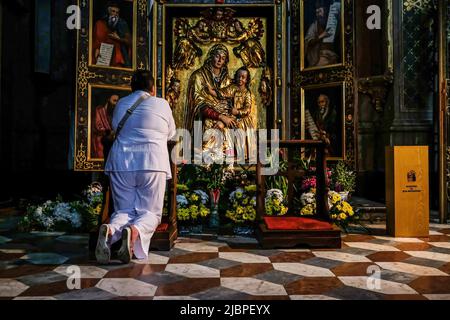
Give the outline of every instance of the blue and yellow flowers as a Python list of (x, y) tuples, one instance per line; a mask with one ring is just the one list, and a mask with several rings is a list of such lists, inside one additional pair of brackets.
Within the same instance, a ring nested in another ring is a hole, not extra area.
[(281, 190), (277, 189), (272, 189), (268, 191), (267, 192), (265, 200), (265, 207), (266, 215), (273, 216), (283, 216), (287, 214), (288, 212), (288, 208), (285, 204), (284, 196)]
[(249, 222), (255, 221), (256, 217), (256, 185), (250, 185), (243, 188), (240, 187), (238, 188), (230, 194), (229, 199), (231, 204), (231, 208), (226, 212), (226, 217), (236, 223), (240, 223)]
[(178, 194), (176, 198), (177, 202), (177, 217), (178, 221), (193, 222), (206, 218), (210, 214), (210, 210), (207, 206), (209, 199), (207, 193), (201, 190), (196, 190), (190, 193), (185, 185), (178, 185), (177, 188), (180, 194)]

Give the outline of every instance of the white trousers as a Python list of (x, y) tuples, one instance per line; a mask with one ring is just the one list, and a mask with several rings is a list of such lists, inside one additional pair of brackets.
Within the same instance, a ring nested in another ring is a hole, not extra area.
[(112, 235), (112, 244), (120, 240), (122, 231), (126, 227), (132, 225), (139, 231), (139, 236), (134, 245), (134, 253), (137, 259), (147, 259), (150, 245), (151, 238), (161, 222), (167, 176), (165, 172), (143, 171), (133, 171), (129, 172), (109, 172), (115, 212), (111, 215), (110, 224)]

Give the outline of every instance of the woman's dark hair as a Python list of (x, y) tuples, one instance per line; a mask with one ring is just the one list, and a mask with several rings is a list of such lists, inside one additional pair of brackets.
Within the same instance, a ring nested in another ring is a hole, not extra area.
[(241, 67), (235, 72), (234, 79), (234, 83), (237, 84), (239, 83), (239, 76), (240, 72), (245, 71), (247, 74), (247, 81), (246, 85), (247, 89), (249, 89), (251, 80), (251, 75), (249, 69), (245, 67)]
[(150, 71), (146, 70), (137, 70), (133, 75), (131, 81), (131, 87), (133, 92), (137, 91), (138, 90), (149, 91), (153, 88), (154, 84), (154, 79)]

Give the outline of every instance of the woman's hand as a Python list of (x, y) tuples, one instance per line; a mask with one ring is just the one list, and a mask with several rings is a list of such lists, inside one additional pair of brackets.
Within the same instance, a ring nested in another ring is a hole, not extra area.
[(214, 128), (217, 129), (223, 130), (225, 128), (225, 124), (221, 121), (217, 121), (217, 122)]
[(225, 115), (220, 115), (219, 118), (219, 120), (223, 122), (228, 128), (235, 128), (237, 125), (236, 121), (232, 118)]
[(217, 93), (216, 92), (208, 82), (205, 87), (207, 91), (210, 94), (215, 97), (217, 97)]
[(232, 115), (237, 116), (240, 114), (238, 109), (235, 107), (231, 110)]

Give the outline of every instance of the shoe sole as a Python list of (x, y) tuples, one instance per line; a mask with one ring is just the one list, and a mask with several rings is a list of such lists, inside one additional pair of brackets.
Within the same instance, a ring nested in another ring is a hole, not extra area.
[(107, 243), (108, 235), (109, 231), (109, 227), (105, 225), (100, 226), (99, 235), (95, 253), (97, 261), (97, 262), (101, 264), (105, 264), (109, 263), (111, 255), (111, 251)]
[(131, 251), (130, 247), (131, 243), (131, 231), (129, 228), (125, 228), (122, 232), (122, 244), (118, 252), (118, 257), (122, 262), (127, 264), (130, 263), (131, 259)]

